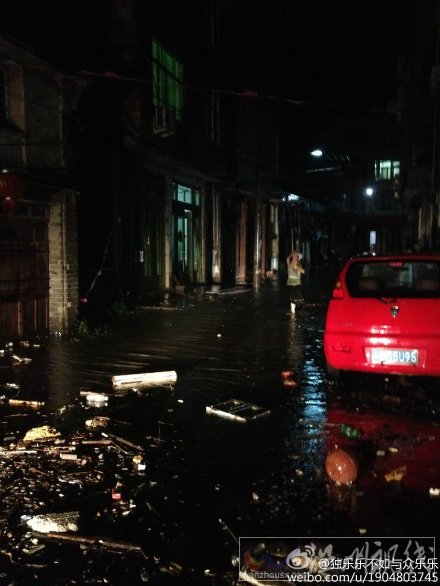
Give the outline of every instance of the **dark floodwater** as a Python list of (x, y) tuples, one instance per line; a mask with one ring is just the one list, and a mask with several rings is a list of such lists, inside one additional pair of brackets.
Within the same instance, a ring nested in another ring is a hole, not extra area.
[[(197, 584), (196, 576), (202, 576), (205, 569), (220, 573), (231, 569), (230, 557), (238, 548), (232, 536), (321, 535), (352, 535), (357, 531), (347, 511), (335, 506), (329, 497), (324, 465), (327, 447), (324, 433), (332, 391), (326, 381), (322, 348), (325, 300), (318, 295), (309, 306), (291, 316), (286, 288), (275, 285), (260, 290), (225, 294), (216, 298), (186, 299), (183, 307), (158, 308), (112, 319), (105, 335), (86, 336), (76, 340), (54, 339), (36, 349), (20, 349), (19, 355), (32, 357), (31, 364), (0, 369), (0, 382), (17, 382), (21, 388), (20, 398), (45, 401), (48, 422), (65, 406), (84, 406), (79, 390), (112, 393), (111, 377), (115, 375), (171, 370), (177, 371), (177, 381), (173, 388), (157, 388), (111, 397), (107, 408), (81, 410), (85, 418), (95, 414), (108, 415), (114, 422), (113, 432), (145, 447), (147, 466), (144, 486), (136, 496), (140, 516), (137, 523), (121, 529), (124, 537), (142, 543), (148, 551), (160, 558), (173, 561), (193, 573), (190, 583)], [(268, 417), (245, 424), (206, 414), (206, 407), (232, 398), (252, 402), (271, 411)], [(287, 388), (281, 384), (280, 372), (288, 368), (294, 370), (298, 387)], [(16, 425), (29, 426), (30, 420), (23, 419)], [(151, 438), (161, 439), (152, 446)]]

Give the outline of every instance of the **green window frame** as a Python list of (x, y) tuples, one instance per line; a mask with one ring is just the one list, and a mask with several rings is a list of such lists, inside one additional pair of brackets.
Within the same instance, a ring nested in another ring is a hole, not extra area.
[(183, 65), (177, 59), (155, 40), (153, 38), (152, 45), (152, 65), (153, 87), (153, 106), (158, 107), (164, 106), (172, 109), (175, 113), (176, 119), (181, 121), (182, 115), (183, 93)]

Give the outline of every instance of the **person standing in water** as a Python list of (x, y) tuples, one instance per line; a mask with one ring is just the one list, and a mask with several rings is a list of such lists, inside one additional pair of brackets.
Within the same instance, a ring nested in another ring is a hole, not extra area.
[(304, 302), (301, 278), (305, 271), (300, 262), (302, 258), (302, 254), (293, 250), (287, 258), (287, 269), (288, 273), (287, 286), (291, 287), (290, 299), (291, 303), (291, 312), (295, 313), (297, 304)]

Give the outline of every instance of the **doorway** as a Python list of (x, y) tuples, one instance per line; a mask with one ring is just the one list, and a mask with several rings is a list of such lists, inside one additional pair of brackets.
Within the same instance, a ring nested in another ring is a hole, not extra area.
[(200, 277), (200, 260), (201, 256), (200, 245), (200, 194), (199, 190), (181, 185), (175, 184), (174, 188), (172, 222), (172, 248), (171, 252), (172, 262), (172, 277), (174, 286), (181, 286), (187, 284), (194, 284), (198, 282)]

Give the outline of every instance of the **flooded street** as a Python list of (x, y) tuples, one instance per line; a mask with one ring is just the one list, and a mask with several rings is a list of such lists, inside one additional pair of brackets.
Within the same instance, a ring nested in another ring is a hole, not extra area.
[[(36, 348), (15, 348), (15, 354), (33, 359), (27, 364), (12, 362), (10, 357), (1, 358), (0, 382), (9, 394), (24, 400), (45, 402), (41, 409), (18, 409), (6, 404), (1, 405), (3, 448), (35, 426), (51, 425), (68, 435), (84, 428), (84, 421), (98, 415), (109, 419), (102, 437), (120, 438), (144, 451), (145, 471), (133, 473), (128, 463), (118, 463), (116, 472), (95, 490), (89, 487), (84, 495), (65, 496), (57, 503), (56, 510), (79, 509), (83, 520), (78, 533), (88, 536), (107, 536), (140, 545), (145, 556), (137, 556), (135, 552), (113, 555), (90, 546), (47, 544), (38, 561), (37, 556), (7, 555), (7, 531), (2, 530), (2, 576), (12, 584), (27, 584), (26, 580), (58, 584), (145, 583), (234, 584), (238, 574), (231, 564), (231, 556), (239, 551), (235, 538), (243, 536), (269, 536), (434, 535), (434, 522), (439, 516), (439, 498), (429, 494), (429, 489), (440, 487), (439, 464), (438, 399), (435, 386), (422, 381), (394, 381), (353, 378), (342, 387), (327, 383), (322, 347), (325, 300), (317, 295), (294, 315), (290, 315), (287, 291), (275, 284), (257, 291), (233, 291), (210, 297), (180, 299), (179, 304), (146, 308), (136, 313), (109, 319), (105, 331), (71, 340), (53, 339)], [(355, 452), (359, 476), (352, 486), (336, 486), (326, 475), (326, 457), (336, 444)], [(176, 384), (121, 391), (112, 389), (112, 376), (176, 370)], [(206, 408), (231, 399), (252, 403), (269, 412), (265, 416), (245, 423), (206, 413)], [(22, 503), (9, 494), (1, 516), (10, 529), (12, 517), (20, 517)], [(87, 392), (108, 395), (106, 406), (90, 407), (85, 400)], [(384, 473), (404, 465), (406, 470), (403, 482), (384, 481)], [(115, 486), (130, 505), (127, 514), (118, 510), (114, 495)], [(355, 439), (344, 436), (339, 425), (350, 425), (360, 433)], [(292, 369), (291, 386), (283, 385), (281, 372)], [(41, 513), (50, 508), (43, 495), (40, 500)], [(26, 481), (21, 480), (15, 488), (19, 495)], [(47, 561), (48, 551), (57, 561), (55, 566)], [(128, 448), (126, 455), (131, 462), (133, 455)]]

